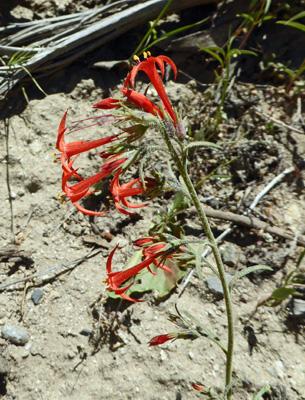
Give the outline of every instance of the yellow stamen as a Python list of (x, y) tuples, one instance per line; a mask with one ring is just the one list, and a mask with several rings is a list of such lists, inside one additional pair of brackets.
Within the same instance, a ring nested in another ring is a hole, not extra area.
[(139, 57), (137, 55), (134, 55), (133, 59), (134, 57), (134, 61), (137, 61), (135, 62), (140, 61)]
[(60, 197), (59, 195), (57, 199), (58, 201), (62, 199), (61, 195)]
[(148, 56), (147, 52), (143, 52), (143, 57), (145, 60), (149, 57)]
[(147, 56), (150, 57), (151, 56), (151, 52), (149, 51), (147, 51)]
[(62, 201), (61, 204), (64, 205), (66, 204), (66, 201)]

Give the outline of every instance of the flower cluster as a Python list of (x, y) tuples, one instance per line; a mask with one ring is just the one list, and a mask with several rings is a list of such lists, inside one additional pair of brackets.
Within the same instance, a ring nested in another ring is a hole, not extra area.
[[(99, 172), (88, 178), (84, 179), (73, 166), (75, 161), (81, 153), (115, 142), (118, 150), (126, 138), (133, 136), (137, 138), (145, 133), (145, 128), (139, 125), (135, 125), (126, 129), (122, 132), (108, 137), (95, 140), (85, 140), (66, 143), (65, 139), (67, 132), (66, 123), (67, 111), (63, 117), (59, 126), (56, 148), (61, 154), (58, 158), (62, 164), (63, 174), (62, 179), (63, 203), (69, 200), (83, 213), (94, 216), (105, 214), (109, 211), (98, 212), (86, 209), (79, 204), (80, 200), (95, 192), (89, 188), (114, 172), (114, 177), (111, 183), (110, 188), (114, 203), (118, 211), (124, 214), (131, 215), (125, 208), (137, 208), (146, 206), (148, 204), (134, 204), (125, 199), (128, 197), (145, 193), (147, 189), (155, 186), (159, 183), (151, 178), (137, 178), (127, 183), (120, 185), (119, 178), (130, 163), (130, 154), (121, 150), (112, 152), (102, 151), (99, 156), (106, 159)], [(106, 98), (93, 105), (93, 108), (107, 110), (121, 108), (128, 106), (139, 108), (163, 120), (174, 127), (178, 127), (177, 118), (163, 86), (162, 80), (165, 70), (165, 62), (172, 67), (176, 78), (177, 68), (171, 59), (165, 56), (152, 57), (149, 53), (144, 53), (144, 62), (135, 57), (137, 63), (128, 74), (121, 91), (125, 98), (119, 99)], [(161, 108), (156, 105), (143, 94), (136, 91), (134, 85), (135, 77), (139, 71), (144, 71), (157, 91), (162, 103)], [(131, 116), (119, 116), (110, 121), (117, 121), (131, 119)], [(79, 181), (71, 185), (69, 183), (71, 179)], [(158, 66), (161, 72), (161, 78), (156, 67)], [(101, 119), (109, 115), (100, 117)]]
[[(134, 214), (128, 210), (144, 207), (148, 204), (135, 204), (126, 198), (142, 194), (150, 196), (161, 188), (161, 182), (156, 178), (146, 178), (142, 176), (125, 183), (120, 183), (123, 174), (136, 159), (136, 148), (130, 144), (137, 139), (142, 138), (148, 126), (139, 121), (145, 114), (150, 116), (148, 120), (163, 123), (165, 128), (172, 134), (176, 133), (180, 137), (182, 124), (167, 95), (162, 82), (165, 72), (165, 63), (172, 68), (176, 79), (177, 69), (174, 63), (169, 57), (163, 56), (154, 57), (148, 52), (143, 54), (145, 60), (141, 61), (135, 56), (136, 65), (132, 69), (125, 80), (121, 91), (123, 98), (106, 98), (93, 105), (94, 109), (111, 110), (110, 114), (88, 118), (97, 120), (101, 117), (102, 121), (89, 126), (94, 126), (106, 122), (115, 122), (117, 126), (126, 121), (133, 124), (127, 127), (121, 128), (122, 132), (107, 137), (94, 140), (83, 140), (66, 143), (67, 135), (84, 128), (79, 128), (78, 124), (84, 121), (78, 121), (71, 131), (67, 132), (66, 122), (67, 112), (63, 116), (59, 126), (56, 147), (60, 154), (57, 159), (61, 162), (63, 172), (62, 179), (62, 190), (63, 194), (59, 197), (63, 202), (70, 201), (83, 213), (93, 216), (107, 214), (109, 210), (98, 212), (84, 208), (80, 203), (82, 199), (93, 193), (92, 186), (98, 183), (105, 178), (113, 174), (112, 180), (110, 184), (111, 200), (119, 212), (128, 215)], [(106, 265), (108, 277), (105, 282), (109, 290), (129, 301), (138, 301), (125, 294), (132, 284), (132, 279), (141, 271), (146, 268), (150, 273), (155, 274), (151, 267), (153, 265), (172, 274), (171, 269), (165, 265), (166, 258), (172, 258), (174, 253), (180, 251), (178, 246), (172, 246), (155, 237), (138, 239), (133, 245), (142, 248), (142, 261), (138, 264), (129, 269), (116, 272), (112, 271), (112, 261), (116, 248), (110, 254)], [(107, 145), (99, 154), (103, 161), (99, 172), (87, 178), (80, 176), (79, 169), (74, 166), (79, 154)], [(140, 70), (145, 73), (156, 90), (161, 101), (158, 105), (154, 103), (145, 95), (135, 90), (135, 79)]]

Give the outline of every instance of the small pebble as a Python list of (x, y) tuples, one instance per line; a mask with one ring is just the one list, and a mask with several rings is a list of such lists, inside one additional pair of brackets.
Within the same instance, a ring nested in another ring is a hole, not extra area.
[(92, 335), (92, 331), (89, 329), (85, 328), (81, 330), (80, 333), (81, 335), (86, 336), (90, 336)]
[(39, 302), (44, 294), (44, 292), (40, 289), (35, 289), (31, 296), (31, 298), (34, 304), (37, 305), (39, 304)]
[[(214, 294), (216, 298), (222, 298), (223, 296), (223, 291), (220, 279), (217, 277), (215, 276), (205, 281), (210, 291)], [(229, 274), (226, 273), (226, 279), (228, 283), (232, 280), (233, 276)]]
[(28, 342), (29, 338), (27, 332), (21, 329), (19, 329), (11, 325), (7, 324), (5, 324), (2, 329), (2, 336), (3, 338), (8, 340), (12, 343), (18, 345), (24, 345)]

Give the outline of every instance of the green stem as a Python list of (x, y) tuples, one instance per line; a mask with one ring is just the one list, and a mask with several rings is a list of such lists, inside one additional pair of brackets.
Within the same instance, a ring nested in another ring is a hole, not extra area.
[[(161, 133), (165, 141), (171, 155), (172, 160), (176, 165), (181, 176), (187, 188), (194, 205), (197, 211), (206, 235), (210, 243), (211, 247), (216, 263), (223, 290), (228, 324), (228, 343), (227, 348), (226, 371), (226, 386), (230, 384), (232, 380), (232, 367), (234, 343), (234, 328), (233, 309), (231, 297), (226, 279), (224, 266), (221, 257), (220, 252), (206, 215), (197, 195), (196, 191), (187, 171), (180, 159), (170, 139), (170, 137), (166, 129), (162, 129)], [(232, 396), (231, 390), (227, 394), (227, 399), (231, 400)]]

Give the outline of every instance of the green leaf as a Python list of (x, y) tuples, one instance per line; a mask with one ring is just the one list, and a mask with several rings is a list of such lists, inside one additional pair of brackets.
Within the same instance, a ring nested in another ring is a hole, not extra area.
[(237, 379), (232, 380), (230, 384), (228, 384), (225, 388), (225, 392), (224, 390), (225, 398), (228, 394), (230, 390), (240, 382), (243, 380), (241, 378), (237, 378)]
[(299, 257), (297, 263), (296, 268), (298, 269), (305, 255), (305, 248), (304, 248)]
[(295, 21), (295, 20), (305, 17), (305, 11), (302, 11), (300, 12), (288, 20), (287, 22)]
[(250, 55), (257, 56), (257, 54), (255, 52), (246, 50), (233, 49), (229, 51), (227, 57), (231, 57), (237, 55), (243, 55), (241, 54)]
[(188, 29), (192, 28), (205, 22), (209, 19), (207, 18), (204, 19), (199, 21), (195, 23), (185, 26), (182, 27), (169, 32), (156, 39), (151, 43), (144, 48), (143, 48), (142, 52), (146, 51), (153, 46), (162, 41), (172, 36), (182, 32)]
[(196, 256), (196, 270), (197, 274), (201, 281), (203, 281), (203, 278), (201, 270), (202, 262), (202, 256), (204, 245), (202, 244), (200, 244), (197, 249)]
[(296, 28), (305, 32), (305, 25), (297, 22), (280, 21), (277, 21), (278, 24), (287, 25), (291, 27)]
[(195, 322), (196, 326), (196, 329), (202, 336), (207, 337), (215, 343), (223, 350), (225, 354), (227, 354), (227, 350), (225, 346), (220, 340), (216, 334), (204, 325), (201, 323), (194, 317), (189, 313), (186, 311), (184, 311), (184, 314), (190, 319)]
[[(209, 48), (199, 47), (200, 50), (205, 52), (207, 53), (216, 59), (221, 65), (222, 67), (224, 63), (221, 57), (215, 52)], [(219, 51), (218, 49), (217, 51)]]
[(145, 293), (153, 291), (158, 291), (158, 298), (161, 299), (169, 294), (176, 286), (178, 281), (182, 278), (186, 271), (178, 267), (175, 262), (168, 258), (164, 263), (166, 265), (172, 270), (173, 274), (163, 270), (153, 265), (150, 266), (151, 270), (157, 274), (155, 275), (151, 274), (147, 269), (142, 270), (136, 277), (135, 282), (130, 288), (127, 292), (128, 296), (133, 297), (135, 293)]
[(254, 21), (253, 15), (252, 17), (250, 14), (243, 13), (238, 14), (235, 16), (239, 17), (243, 17), (243, 18), (248, 20), (253, 23)]
[(270, 386), (264, 386), (258, 393), (254, 395), (253, 400), (258, 400), (262, 398), (263, 394), (264, 394), (268, 391), (270, 390)]
[(172, 213), (176, 210), (180, 210), (185, 209), (189, 207), (189, 203), (188, 199), (182, 191), (178, 191), (175, 196), (173, 201), (172, 204), (170, 212)]
[(237, 273), (232, 279), (229, 284), (229, 290), (231, 291), (233, 287), (237, 280), (257, 270), (267, 270), (272, 271), (273, 269), (267, 266), (263, 265), (259, 265), (251, 267), (242, 270)]
[(29, 75), (33, 82), (40, 91), (46, 96), (47, 96), (47, 94), (41, 87), (36, 80), (32, 75), (28, 69), (22, 65), (19, 66), (23, 69), (24, 69), (25, 72)]
[(267, 14), (270, 8), (272, 0), (266, 0), (266, 2), (264, 10), (264, 14)]
[(282, 301), (286, 300), (289, 296), (289, 295), (293, 295), (295, 291), (293, 288), (281, 287), (274, 290), (271, 295), (271, 298), (273, 298), (276, 300)]
[(150, 27), (148, 31), (141, 41), (139, 45), (137, 47), (134, 53), (135, 55), (139, 53), (142, 47), (147, 40), (148, 37), (151, 36), (155, 27), (159, 21), (167, 11), (173, 1), (174, 0), (169, 0), (158, 16), (152, 24), (150, 24)]
[(222, 147), (221, 146), (211, 142), (205, 141), (195, 141), (193, 142), (188, 144), (185, 148), (185, 150), (187, 150), (192, 147), (209, 147), (213, 148), (222, 149)]

